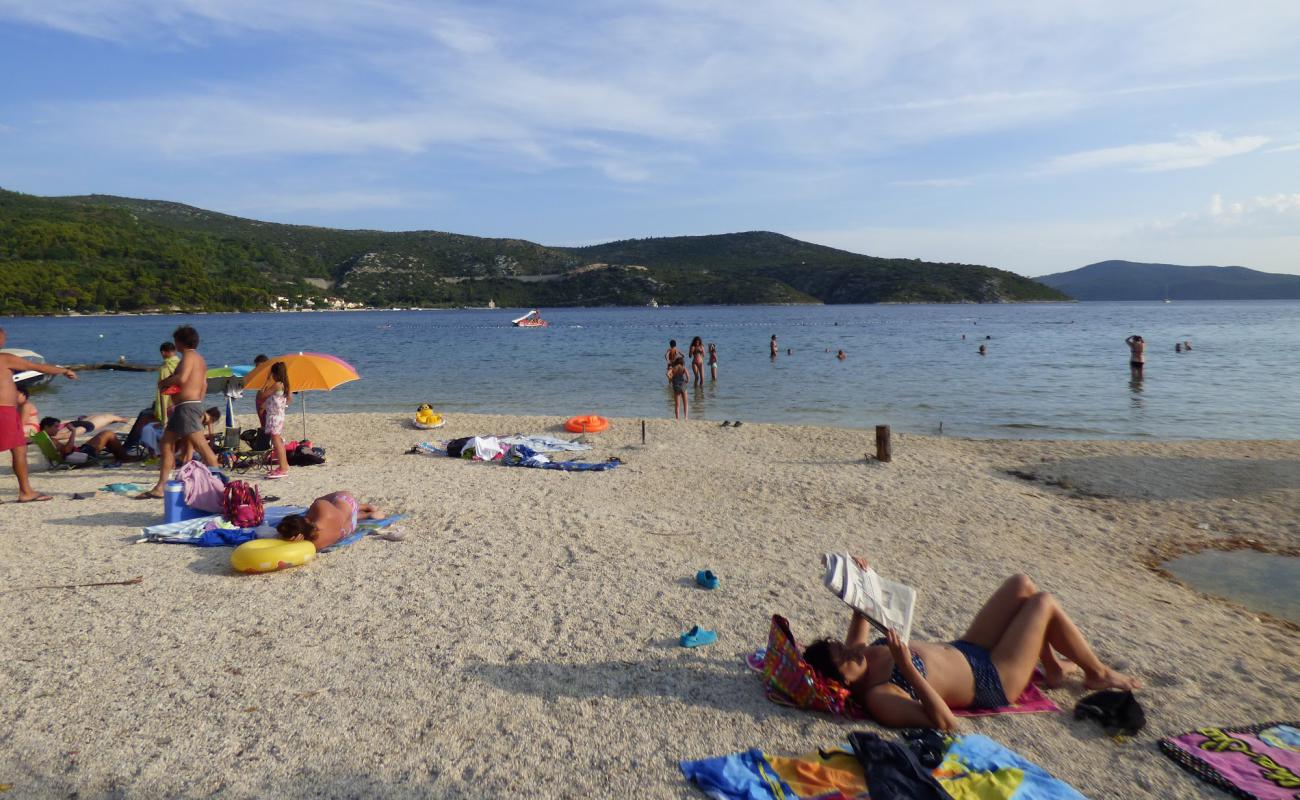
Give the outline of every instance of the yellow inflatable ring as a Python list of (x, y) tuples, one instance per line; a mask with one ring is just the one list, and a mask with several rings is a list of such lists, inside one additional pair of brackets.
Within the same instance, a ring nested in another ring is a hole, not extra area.
[(418, 429), (433, 429), (441, 427), (444, 423), (442, 415), (434, 413), (422, 413), (417, 414), (413, 425)]
[(586, 416), (576, 416), (567, 420), (564, 426), (567, 431), (575, 433), (597, 433), (605, 430), (609, 427), (609, 423), (607, 419), (596, 415), (590, 415)]
[(237, 547), (231, 557), (231, 565), (236, 571), (244, 573), (260, 573), (271, 572), (305, 564), (315, 559), (316, 555), (315, 545), (309, 541), (289, 541), (268, 538), (249, 541)]

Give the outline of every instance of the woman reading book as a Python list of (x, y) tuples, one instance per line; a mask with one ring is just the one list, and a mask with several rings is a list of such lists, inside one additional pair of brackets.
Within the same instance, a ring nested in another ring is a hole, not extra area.
[[(803, 658), (820, 674), (847, 687), (855, 701), (881, 724), (893, 727), (930, 727), (954, 731), (957, 722), (951, 708), (987, 709), (1006, 705), (1024, 691), (1040, 661), (1049, 687), (1060, 686), (1067, 674), (1067, 667), (1055, 654), (1060, 653), (1083, 669), (1085, 686), (1090, 689), (1136, 689), (1141, 682), (1103, 665), (1053, 595), (1040, 591), (1029, 577), (1019, 573), (1006, 580), (981, 608), (962, 637), (951, 643), (917, 642), (911, 647), (892, 629), (887, 637), (868, 642), (871, 625), (866, 617), (855, 611), (844, 642), (821, 640), (808, 645)], [(853, 560), (864, 570), (869, 565), (857, 556)]]

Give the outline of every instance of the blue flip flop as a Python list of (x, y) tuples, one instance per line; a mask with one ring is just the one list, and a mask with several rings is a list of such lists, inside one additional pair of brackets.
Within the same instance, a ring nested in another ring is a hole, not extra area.
[(702, 570), (696, 573), (695, 580), (698, 585), (707, 590), (712, 590), (718, 587), (719, 581), (717, 576), (710, 570)]
[(692, 648), (713, 644), (717, 639), (717, 635), (715, 632), (703, 629), (697, 625), (681, 635), (680, 640), (681, 647)]

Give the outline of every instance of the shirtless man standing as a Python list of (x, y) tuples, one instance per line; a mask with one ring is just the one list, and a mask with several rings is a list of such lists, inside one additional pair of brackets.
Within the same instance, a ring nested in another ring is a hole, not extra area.
[(1142, 337), (1137, 335), (1132, 335), (1125, 340), (1126, 344), (1130, 347), (1131, 354), (1130, 359), (1130, 366), (1134, 375), (1140, 376), (1144, 373), (1145, 351), (1145, 343)]
[(175, 466), (177, 443), (184, 440), (199, 452), (205, 464), (212, 468), (218, 465), (217, 458), (210, 448), (204, 435), (204, 419), (203, 398), (207, 390), (206, 363), (196, 349), (199, 343), (199, 334), (189, 325), (178, 328), (172, 336), (181, 356), (181, 363), (174, 373), (159, 381), (159, 389), (163, 390), (176, 385), (180, 388), (174, 398), (170, 416), (160, 443), (161, 456), (160, 477), (155, 486), (147, 492), (137, 495), (137, 499), (162, 499), (165, 484)]
[[(62, 375), (74, 381), (77, 377), (75, 371), (54, 365), (36, 364), (10, 354), (0, 353), (0, 452), (10, 451), (12, 460), (12, 467), (19, 486), (18, 502), (49, 501), (51, 496), (38, 493), (31, 487), (28, 476), (27, 453), (27, 440), (18, 409), (18, 390), (13, 379), (14, 373), (32, 370), (46, 374)], [(4, 329), (0, 327), (0, 347), (4, 346), (7, 337)]]

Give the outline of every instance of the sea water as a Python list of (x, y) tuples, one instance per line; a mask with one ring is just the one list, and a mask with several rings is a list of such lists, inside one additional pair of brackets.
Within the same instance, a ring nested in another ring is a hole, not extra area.
[[(694, 335), (719, 348), (719, 380), (689, 389), (691, 417), (855, 427), (889, 424), (904, 431), (984, 437), (1117, 438), (1296, 438), (1300, 427), (1300, 301), (1231, 302), (802, 306), (541, 309), (551, 327), (525, 330), (509, 325), (519, 310), (455, 310), (4, 319), (10, 346), (32, 349), (56, 363), (157, 362), (158, 345), (182, 322), (196, 325), (209, 365), (246, 364), (258, 353), (327, 352), (353, 363), (362, 379), (329, 392), (309, 393), (309, 411), (413, 411), (425, 401), (441, 412), (537, 414), (562, 418), (576, 414), (655, 418), (672, 417), (663, 354), (672, 338), (684, 353)], [(94, 370), (73, 383), (60, 378), (33, 398), (42, 414), (63, 417), (104, 410), (131, 416), (151, 402), (155, 375)], [(1148, 341), (1146, 376), (1132, 379), (1125, 337), (1137, 333)], [(1190, 339), (1193, 351), (1175, 354), (1174, 344)], [(778, 336), (779, 356), (769, 357), (770, 335)], [(248, 414), (253, 403), (246, 397), (236, 410)]]

